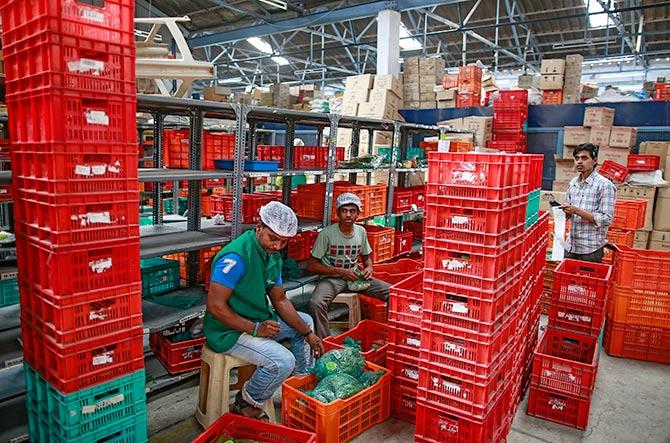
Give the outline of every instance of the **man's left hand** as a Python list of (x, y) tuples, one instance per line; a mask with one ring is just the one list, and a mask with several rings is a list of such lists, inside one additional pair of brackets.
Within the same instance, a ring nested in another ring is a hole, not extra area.
[(362, 270), (362, 275), (364, 279), (368, 280), (372, 279), (373, 271), (372, 267), (367, 267)]
[(308, 335), (305, 338), (311, 349), (314, 357), (318, 358), (324, 353), (324, 349), (322, 341), (316, 334), (312, 332)]
[(578, 210), (578, 208), (574, 206), (565, 204), (564, 204), (559, 207), (568, 215), (573, 215), (577, 214)]

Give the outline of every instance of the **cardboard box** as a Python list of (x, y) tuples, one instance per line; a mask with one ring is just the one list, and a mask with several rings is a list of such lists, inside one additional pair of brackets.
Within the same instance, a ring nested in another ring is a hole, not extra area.
[(607, 146), (603, 146), (599, 148), (598, 161), (598, 168), (603, 164), (605, 160), (610, 160), (620, 164), (621, 165), (627, 165), (627, 159), (630, 152), (629, 149), (621, 148), (614, 148)]
[(666, 251), (670, 251), (670, 232), (664, 231), (652, 230), (649, 238), (648, 249), (653, 250)]
[(595, 126), (591, 128), (589, 139), (589, 142), (599, 146), (609, 146), (610, 137), (610, 133), (611, 127)]
[(355, 102), (347, 101), (343, 100), (342, 109), (342, 115), (349, 116), (357, 116), (358, 114), (359, 103)]
[(635, 238), (633, 247), (639, 249), (647, 249), (650, 235), (650, 231), (645, 231), (639, 230), (635, 232)]
[(551, 208), (550, 201), (556, 201), (560, 203), (564, 203), (566, 196), (566, 192), (551, 190), (553, 191), (541, 191), (540, 198), (540, 211), (545, 211), (550, 212)]
[(563, 193), (567, 192), (568, 187), (569, 185), (569, 181), (558, 181), (554, 180), (552, 187), (553, 192), (563, 192)]
[(362, 74), (364, 75), (351, 76), (347, 77), (345, 84), (345, 89), (372, 89), (374, 82), (374, 75), (370, 74)]
[(564, 145), (571, 146), (577, 146), (581, 144), (589, 142), (590, 138), (590, 128), (585, 127), (567, 126), (564, 129)]
[(639, 144), (639, 153), (644, 154), (657, 155), (662, 158), (662, 159), (670, 154), (670, 141), (646, 141)]
[(584, 120), (584, 126), (592, 127), (595, 126), (613, 126), (614, 118), (614, 109), (610, 108), (602, 107), (589, 107), (585, 109)]
[(518, 79), (517, 84), (519, 88), (528, 89), (533, 87), (535, 82), (536, 76), (529, 74), (523, 74), (518, 77)]
[(431, 92), (422, 92), (420, 95), (420, 101), (430, 101), (435, 102), (436, 100), (436, 96), (435, 92)]
[(626, 185), (619, 185), (617, 188), (617, 198), (623, 200), (647, 200), (647, 205), (645, 217), (645, 225), (639, 230), (650, 231), (653, 226), (653, 217), (655, 204), (656, 192), (657, 188), (655, 187), (636, 186)]
[(396, 116), (398, 109), (390, 105), (382, 106), (377, 102), (372, 102), (370, 103), (363, 103), (359, 105), (358, 116), (364, 117), (377, 118), (388, 119), (392, 119)]
[(555, 156), (556, 168), (555, 181), (566, 181), (568, 182), (578, 174), (575, 169), (574, 160), (570, 159), (561, 159)]
[(389, 90), (396, 94), (398, 97), (402, 97), (403, 92), (403, 88), (401, 83), (394, 75), (390, 74), (386, 74), (384, 75), (376, 75), (374, 79), (374, 85), (373, 89), (378, 90)]
[(565, 159), (574, 159), (573, 153), (575, 148), (575, 146), (568, 146), (564, 145), (563, 149), (563, 153), (562, 158)]
[(563, 97), (563, 104), (574, 104), (579, 103), (581, 102), (581, 98), (579, 93), (575, 94), (565, 94), (564, 92)]
[(231, 89), (226, 87), (216, 85), (211, 87), (204, 88), (203, 92), (203, 96), (205, 100), (216, 101), (221, 102), (225, 102), (229, 100), (232, 93)]
[(566, 62), (565, 59), (544, 59), (541, 63), (541, 74), (563, 74), (565, 71)]
[(565, 65), (566, 73), (572, 69), (577, 69), (577, 67), (581, 73), (583, 61), (583, 56), (580, 54), (570, 54), (565, 57)]
[(439, 126), (450, 126), (454, 128), (454, 129), (461, 130), (464, 128), (464, 118), (455, 118), (457, 119), (453, 119), (441, 121), (436, 123)]
[(402, 98), (398, 97), (393, 91), (389, 90), (383, 90), (373, 89), (369, 95), (368, 102), (377, 104), (381, 106), (391, 106), (398, 110), (402, 106), (403, 102)]
[(665, 187), (667, 188), (658, 188), (657, 191), (657, 199), (661, 198), (666, 199), (670, 199), (670, 187)]
[(609, 146), (614, 147), (625, 148), (629, 148), (635, 146), (637, 141), (637, 129), (632, 127), (612, 127), (611, 129)]
[(436, 101), (436, 108), (439, 109), (449, 109), (456, 108), (456, 101), (455, 99), (453, 100), (440, 100)]
[(362, 103), (366, 103), (368, 101), (369, 95), (370, 90), (360, 87), (362, 88), (349, 89), (345, 89), (343, 99), (350, 102)]
[(436, 97), (437, 101), (447, 101), (454, 100), (455, 102), (456, 96), (456, 90), (454, 89), (449, 89), (447, 90), (443, 90), (436, 92)]
[(653, 229), (661, 231), (670, 231), (670, 198), (660, 198), (657, 196), (655, 204), (654, 218), (653, 223)]
[(475, 133), (475, 142), (476, 146), (485, 147), (488, 141), (492, 139), (493, 123), (493, 117), (480, 117), (472, 116), (463, 118), (463, 123), (464, 129), (474, 131)]
[(540, 90), (558, 90), (563, 88), (563, 74), (542, 74), (540, 81)]

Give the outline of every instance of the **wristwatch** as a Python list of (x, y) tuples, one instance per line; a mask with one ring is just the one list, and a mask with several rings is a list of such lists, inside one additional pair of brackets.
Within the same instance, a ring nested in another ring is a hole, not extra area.
[(303, 334), (302, 335), (303, 339), (304, 338), (309, 335), (313, 333), (314, 332), (310, 329), (309, 331)]

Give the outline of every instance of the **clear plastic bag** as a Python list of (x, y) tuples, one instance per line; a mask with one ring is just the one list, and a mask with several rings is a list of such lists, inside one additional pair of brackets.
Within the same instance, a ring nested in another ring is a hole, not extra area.
[(365, 362), (359, 350), (351, 347), (344, 347), (346, 348), (326, 352), (317, 360), (312, 371), (316, 376), (319, 381), (332, 374), (348, 374), (355, 378), (360, 377), (364, 370)]

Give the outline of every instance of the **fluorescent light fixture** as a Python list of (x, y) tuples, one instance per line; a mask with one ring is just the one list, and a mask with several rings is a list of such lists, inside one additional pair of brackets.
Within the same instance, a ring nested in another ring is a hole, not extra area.
[(221, 79), (217, 80), (218, 85), (219, 84), (223, 84), (240, 83), (242, 82), (242, 78), (240, 77), (232, 77), (234, 78)]
[(619, 56), (597, 59), (590, 60), (586, 60), (582, 63), (587, 64), (591, 64), (614, 63), (626, 63), (635, 61), (635, 56), (629, 55), (631, 56)]
[(289, 63), (289, 62), (286, 58), (279, 56), (271, 57), (271, 59), (276, 63), (281, 66), (288, 65)]
[[(257, 37), (252, 37), (245, 40), (250, 44), (256, 48), (260, 51), (266, 54), (273, 54), (274, 52), (272, 46), (268, 43), (262, 39)], [(281, 66), (288, 65), (289, 61), (285, 58), (280, 56), (275, 56), (270, 58), (276, 63)]]
[(618, 79), (622, 77), (627, 77), (644, 76), (644, 72), (623, 72), (619, 73), (616, 73), (596, 74), (599, 78), (604, 79)]
[[(599, 4), (598, 0), (584, 0), (584, 4), (590, 14), (593, 13), (599, 13), (595, 15), (589, 15), (589, 27), (593, 29), (600, 29), (608, 27), (613, 26), (613, 24), (610, 20), (609, 14), (606, 13), (603, 7)], [(619, 17), (619, 13), (613, 14), (617, 17)]]
[(275, 7), (281, 9), (285, 11), (287, 10), (287, 2), (279, 0), (257, 0), (263, 3), (264, 3), (272, 7)]
[(400, 37), (399, 44), (400, 48), (403, 50), (409, 51), (422, 49), (423, 47), (422, 43), (415, 38), (409, 36), (411, 35), (406, 27), (403, 23), (400, 23), (399, 36)]

